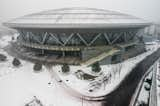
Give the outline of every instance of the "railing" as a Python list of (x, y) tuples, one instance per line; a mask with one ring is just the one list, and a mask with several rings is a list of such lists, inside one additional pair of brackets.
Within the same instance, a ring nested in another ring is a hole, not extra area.
[(149, 106), (157, 106), (157, 99), (156, 92), (157, 94), (156, 87), (156, 78), (157, 66), (154, 65), (158, 65), (157, 64), (160, 60), (160, 58), (155, 62), (154, 63), (148, 70), (142, 78), (138, 86), (134, 95), (133, 96), (129, 106), (136, 106), (136, 104), (138, 100), (137, 100), (140, 94), (140, 92), (142, 88), (144, 81), (147, 75), (152, 71), (153, 71), (153, 75), (151, 88), (150, 93), (149, 102)]
[[(150, 93), (149, 106), (157, 106), (157, 95), (156, 97), (157, 93), (157, 89), (156, 88), (157, 84), (156, 80), (157, 68), (158, 70), (157, 65), (157, 61), (155, 65), (156, 65), (155, 68), (156, 66), (155, 70), (153, 70), (152, 84), (151, 87)], [(159, 61), (160, 59), (158, 59), (158, 63)]]

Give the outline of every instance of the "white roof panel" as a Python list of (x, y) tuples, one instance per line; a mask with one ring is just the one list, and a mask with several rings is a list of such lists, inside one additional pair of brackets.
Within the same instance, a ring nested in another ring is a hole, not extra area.
[(129, 26), (136, 27), (140, 27), (150, 25), (150, 23), (144, 20), (131, 15), (123, 14), (118, 12), (100, 9), (90, 8), (64, 8), (60, 9), (57, 9), (53, 10), (45, 11), (38, 13), (27, 15), (10, 21), (6, 23), (4, 23), (6, 26), (16, 28), (96, 28), (97, 26), (100, 27), (104, 28), (119, 27), (131, 27)]

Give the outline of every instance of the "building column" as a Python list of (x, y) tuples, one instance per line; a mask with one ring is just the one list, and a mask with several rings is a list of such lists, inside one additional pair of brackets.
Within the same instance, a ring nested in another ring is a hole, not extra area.
[(65, 57), (65, 51), (62, 51), (62, 56)]

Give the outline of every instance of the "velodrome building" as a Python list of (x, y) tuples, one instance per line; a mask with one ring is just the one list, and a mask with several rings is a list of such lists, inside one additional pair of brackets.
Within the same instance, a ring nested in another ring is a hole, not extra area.
[(126, 14), (121, 13), (107, 10), (91, 8), (61, 8), (63, 9), (58, 9), (40, 12), (27, 15), (23, 16), (24, 17), (17, 18), (3, 24), (6, 26), (17, 30), (19, 34), (16, 43), (18, 47), (17, 52), (27, 58), (32, 59), (38, 61), (46, 62), (60, 64), (85, 65), (90, 65), (98, 61), (101, 64), (112, 64), (120, 62), (124, 60), (135, 56), (141, 53), (145, 52), (145, 46), (143, 40), (144, 33), (144, 29), (150, 25), (150, 23), (140, 18)]

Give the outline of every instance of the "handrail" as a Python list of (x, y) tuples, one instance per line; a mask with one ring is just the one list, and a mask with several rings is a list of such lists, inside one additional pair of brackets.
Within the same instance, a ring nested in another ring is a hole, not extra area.
[[(157, 65), (156, 63), (156, 70), (153, 70), (152, 84), (151, 87), (150, 93), (149, 106), (157, 106), (157, 95), (156, 97), (157, 92), (156, 85), (157, 85), (156, 80), (157, 68), (158, 70)], [(159, 61), (160, 59), (158, 59), (158, 63)]]

